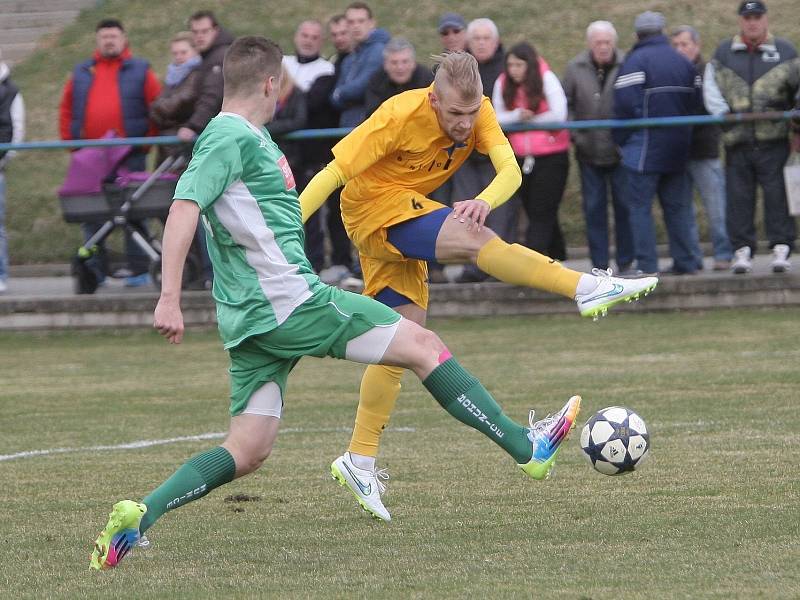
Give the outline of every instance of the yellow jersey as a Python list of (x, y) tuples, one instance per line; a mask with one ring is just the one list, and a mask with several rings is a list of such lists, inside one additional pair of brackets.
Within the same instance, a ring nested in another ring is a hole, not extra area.
[(385, 101), (374, 114), (333, 147), (336, 163), (347, 181), (341, 195), (341, 207), (344, 224), (349, 232), (360, 238), (379, 229), (429, 212), (429, 208), (419, 212), (419, 201), (443, 184), (463, 163), (474, 149), (486, 155), (492, 147), (508, 143), (497, 121), (495, 113), (488, 98), (483, 97), (472, 133), (465, 142), (456, 145), (441, 129), (429, 97), (431, 87), (404, 92)]

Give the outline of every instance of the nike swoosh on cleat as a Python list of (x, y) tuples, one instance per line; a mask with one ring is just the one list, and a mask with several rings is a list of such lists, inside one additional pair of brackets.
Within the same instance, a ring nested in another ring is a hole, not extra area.
[(344, 461), (343, 465), (357, 485), (362, 493), (368, 496), (371, 492), (371, 483), (366, 486), (365, 487), (362, 483), (358, 478), (352, 471)]
[(582, 305), (583, 304), (591, 302), (601, 299), (617, 295), (623, 291), (623, 286), (619, 284), (614, 284), (614, 288), (604, 293), (581, 301)]

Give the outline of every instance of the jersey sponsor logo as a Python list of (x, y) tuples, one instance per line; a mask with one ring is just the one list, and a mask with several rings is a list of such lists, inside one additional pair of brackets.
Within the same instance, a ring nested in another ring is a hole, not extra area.
[(276, 162), (281, 171), (283, 175), (286, 187), (287, 191), (288, 190), (294, 189), (296, 185), (292, 170), (285, 156), (281, 156), (281, 158)]

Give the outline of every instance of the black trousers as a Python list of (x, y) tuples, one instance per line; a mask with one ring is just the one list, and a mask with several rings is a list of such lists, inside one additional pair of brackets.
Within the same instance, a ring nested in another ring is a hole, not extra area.
[[(325, 230), (327, 229), (331, 251), (330, 265), (343, 265), (353, 272), (354, 266), (351, 243), (342, 221), (340, 206), (341, 187), (335, 191), (326, 201), (323, 212), (322, 207), (311, 216), (305, 224), (305, 248), (306, 254), (314, 270), (318, 273), (325, 268)], [(298, 184), (298, 193), (302, 190), (318, 171), (324, 168), (325, 164), (312, 164), (298, 170), (300, 174)], [(324, 223), (322, 215), (327, 215)]]
[[(566, 185), (569, 168), (569, 159), (567, 151), (560, 153), (536, 157), (532, 172), (527, 175), (523, 174), (519, 195), (529, 220), (529, 224), (526, 237), (526, 245), (530, 248), (557, 260), (566, 260), (566, 247), (559, 221), (558, 213)], [(524, 159), (518, 156), (518, 161), (522, 166)]]
[(748, 245), (755, 255), (757, 237), (755, 228), (756, 186), (760, 185), (763, 191), (765, 232), (771, 248), (777, 244), (787, 244), (793, 251), (796, 237), (796, 223), (794, 218), (789, 215), (783, 173), (783, 168), (790, 153), (788, 141), (738, 145), (726, 149), (726, 172), (727, 206), (726, 221), (730, 239), (734, 250)]

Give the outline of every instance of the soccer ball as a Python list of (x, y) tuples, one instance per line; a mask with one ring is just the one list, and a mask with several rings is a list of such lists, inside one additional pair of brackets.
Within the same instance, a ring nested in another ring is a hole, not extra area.
[(626, 407), (608, 407), (596, 413), (588, 420), (581, 433), (580, 443), (586, 457), (596, 470), (606, 475), (617, 475), (636, 470), (646, 458), (650, 447), (649, 436), (644, 420), (636, 413)]

